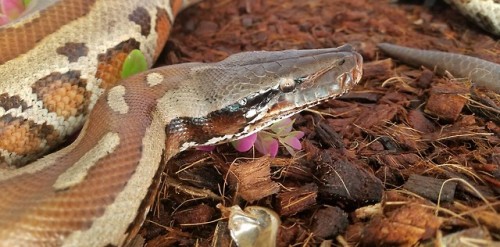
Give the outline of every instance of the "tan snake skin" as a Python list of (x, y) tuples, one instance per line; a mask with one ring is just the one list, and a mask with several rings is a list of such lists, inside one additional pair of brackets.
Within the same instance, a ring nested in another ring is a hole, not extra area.
[(454, 6), (463, 14), (474, 21), (481, 27), (485, 30), (495, 35), (500, 36), (500, 0), (444, 0)]
[(175, 14), (189, 3), (188, 1), (159, 1), (66, 0), (57, 2), (45, 9), (0, 30), (0, 48), (2, 52), (0, 63), (0, 106), (2, 110), (0, 131), (3, 162), (18, 166), (79, 127), (84, 117), (89, 116), (78, 138), (69, 146), (25, 166), (14, 169), (10, 166), (0, 171), (0, 246), (122, 246), (135, 236), (147, 213), (158, 188), (160, 174), (167, 160), (189, 147), (224, 142), (250, 134), (301, 110), (344, 93), (361, 79), (362, 57), (348, 46), (327, 49), (269, 52), (252, 52), (236, 54), (220, 62), (211, 64), (191, 63), (157, 68), (131, 77), (117, 85), (117, 73), (126, 54), (133, 48), (140, 48), (147, 56), (150, 65), (157, 56), (165, 41)]
[(65, 0), (61, 1), (46, 0), (35, 2), (30, 14), (18, 21), (0, 29), (0, 164), (19, 166), (35, 159), (59, 143), (69, 135), (80, 129), (88, 113), (104, 90), (116, 84), (123, 61), (131, 49), (140, 49), (146, 56), (149, 67), (153, 64), (165, 44), (175, 15), (183, 8), (196, 1), (190, 0)]

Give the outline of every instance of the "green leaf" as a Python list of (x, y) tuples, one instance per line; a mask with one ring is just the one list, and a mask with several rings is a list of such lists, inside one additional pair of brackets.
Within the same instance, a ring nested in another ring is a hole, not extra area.
[(31, 2), (31, 0), (23, 0), (23, 4), (24, 6), (28, 6)]
[(129, 54), (125, 60), (120, 74), (122, 79), (124, 79), (130, 76), (147, 70), (148, 68), (147, 62), (146, 59), (141, 51), (137, 49), (133, 49)]

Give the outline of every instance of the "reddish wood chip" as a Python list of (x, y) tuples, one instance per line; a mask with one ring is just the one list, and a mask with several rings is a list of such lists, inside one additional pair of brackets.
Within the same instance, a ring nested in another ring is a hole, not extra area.
[(304, 229), (300, 229), (302, 228), (297, 224), (293, 222), (284, 222), (280, 228), (278, 233), (277, 240), (277, 247), (288, 247), (298, 242), (300, 242), (301, 241), (297, 239), (300, 235), (305, 236), (307, 235), (307, 234)]
[(358, 116), (360, 117), (354, 122), (362, 128), (369, 129), (373, 126), (380, 126), (385, 124), (390, 121), (396, 116), (397, 110), (397, 106), (390, 105), (386, 104), (378, 104), (371, 107), (364, 107), (363, 112)]
[(278, 194), (276, 200), (276, 208), (280, 215), (284, 216), (289, 215), (293, 215), (306, 209), (315, 204), (317, 195), (318, 188), (316, 184), (310, 183), (301, 187), (295, 188), (287, 188), (287, 192), (282, 192)]
[(419, 109), (417, 109), (409, 111), (408, 116), (408, 124), (413, 128), (423, 133), (428, 133), (432, 132), (436, 130), (436, 127), (434, 123), (427, 118), (425, 116), (423, 112)]
[(381, 60), (369, 62), (364, 64), (363, 69), (363, 76), (365, 80), (379, 80), (384, 79), (390, 77), (392, 73), (391, 68), (393, 64), (391, 59), (383, 59), (385, 60)]
[(463, 84), (459, 85), (448, 83), (441, 85), (437, 85), (432, 88), (431, 93), (425, 108), (425, 112), (445, 121), (455, 121), (458, 117), (464, 106), (467, 101), (466, 97), (459, 95), (467, 93), (467, 90)]
[(186, 227), (192, 227), (195, 225), (209, 222), (212, 218), (215, 212), (215, 209), (205, 204), (198, 204), (196, 206), (179, 211), (176, 212), (173, 217), (176, 222)]
[(279, 185), (271, 180), (270, 168), (271, 162), (270, 164), (271, 159), (268, 157), (264, 157), (247, 162), (233, 165), (232, 165), (229, 172), (230, 183), (238, 190), (238, 194), (244, 199), (250, 202), (255, 201), (276, 193), (279, 191)]
[(434, 236), (439, 227), (442, 223), (442, 221), (439, 217), (435, 216), (433, 210), (414, 203), (412, 204), (408, 204), (390, 212), (388, 216), (383, 218), (375, 218), (366, 226), (363, 232), (363, 237), (361, 241), (367, 246), (391, 246), (398, 245), (411, 246), (415, 244), (420, 240), (424, 240)]

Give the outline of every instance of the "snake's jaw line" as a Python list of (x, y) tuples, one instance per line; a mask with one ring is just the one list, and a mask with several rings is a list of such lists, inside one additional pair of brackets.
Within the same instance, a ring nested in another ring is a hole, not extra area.
[[(226, 75), (236, 81), (246, 81), (251, 82), (239, 85), (239, 90), (243, 92), (252, 92), (246, 95), (231, 94), (227, 96), (226, 101), (231, 107), (242, 110), (246, 121), (242, 123), (239, 133), (228, 136), (223, 141), (225, 142), (240, 138), (262, 129), (280, 120), (326, 100), (337, 97), (345, 93), (361, 80), (363, 59), (351, 46), (345, 45), (337, 48), (306, 50), (292, 50), (272, 52), (247, 52), (233, 55), (215, 65), (225, 67)], [(253, 93), (249, 88), (255, 88)], [(202, 143), (198, 145), (205, 145), (208, 143)]]
[[(347, 92), (351, 88), (360, 80), (362, 72), (362, 57), (349, 46), (343, 46), (338, 48), (332, 48), (308, 50), (294, 50), (267, 52), (245, 52), (233, 55), (219, 62), (208, 64), (192, 63), (171, 67), (178, 71), (182, 70), (186, 71), (184, 77), (178, 77), (174, 80), (183, 81), (190, 80), (191, 84), (199, 86), (205, 90), (197, 92), (192, 97), (191, 105), (184, 106), (179, 109), (178, 104), (174, 106), (170, 103), (174, 101), (183, 102), (178, 97), (182, 95), (187, 98), (192, 93), (190, 88), (180, 87), (178, 82), (160, 101), (159, 109), (167, 116), (165, 122), (169, 123), (167, 129), (169, 139), (177, 140), (179, 149), (184, 150), (190, 147), (216, 144), (231, 141), (246, 136), (304, 109)], [(191, 130), (190, 134), (185, 134), (185, 130)], [(177, 146), (172, 141), (170, 146)], [(150, 73), (156, 73), (155, 69)]]
[[(332, 54), (326, 53), (320, 55), (325, 57), (315, 64), (310, 66), (304, 65), (300, 67), (300, 71), (307, 71), (298, 74), (302, 76), (297, 77), (295, 71), (284, 78), (303, 78), (299, 84), (295, 85), (294, 91), (286, 92), (279, 92), (274, 98), (270, 99), (266, 107), (257, 112), (260, 114), (252, 120), (247, 131), (251, 133), (266, 127), (276, 122), (320, 103), (339, 96), (347, 92), (359, 82), (362, 76), (362, 56), (352, 51), (343, 51), (338, 53)], [(279, 80), (274, 84), (280, 84)], [(307, 74), (308, 70), (312, 73)]]

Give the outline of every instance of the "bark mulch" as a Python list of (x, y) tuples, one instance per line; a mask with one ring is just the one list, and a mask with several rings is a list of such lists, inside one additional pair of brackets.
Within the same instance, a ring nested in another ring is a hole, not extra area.
[(219, 207), (259, 205), (275, 210), (282, 219), (277, 246), (412, 246), (418, 244), (433, 246), (439, 242), (452, 247), (471, 242), (479, 246), (489, 246), (500, 240), (500, 151), (500, 120), (499, 95), (473, 87), (466, 79), (435, 75), (431, 68), (413, 68), (388, 58), (375, 47), (379, 41), (426, 49), (434, 49), (470, 55), (500, 63), (500, 43), (441, 1), (430, 7), (423, 6), (423, 1), (317, 0), (208, 0), (183, 12), (178, 18), (169, 41), (160, 60), (160, 65), (197, 61), (217, 61), (239, 51), (297, 49), (335, 47), (349, 42), (364, 56), (365, 64), (363, 80), (350, 93), (295, 116), (295, 128), (304, 132), (303, 149), (293, 157), (281, 150), (277, 158), (262, 157), (254, 152), (238, 153), (229, 145), (218, 146), (214, 152), (187, 151), (170, 161), (164, 175), (165, 181), (154, 207), (140, 233), (149, 246), (235, 246), (227, 230), (227, 221)]

